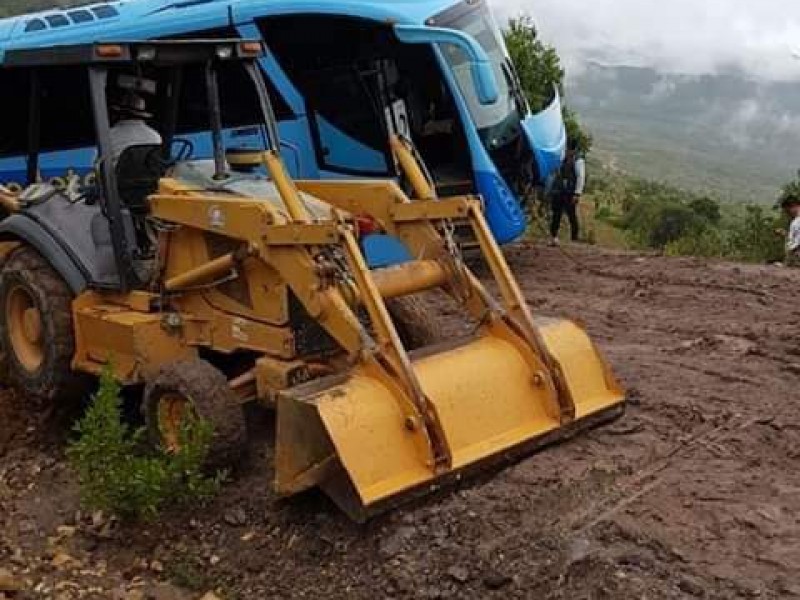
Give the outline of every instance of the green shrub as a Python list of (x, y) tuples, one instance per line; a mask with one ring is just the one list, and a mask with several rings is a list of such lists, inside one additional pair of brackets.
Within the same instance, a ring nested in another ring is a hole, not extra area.
[(687, 205), (671, 200), (664, 202), (655, 202), (651, 200), (640, 200), (631, 204), (631, 208), (623, 217), (620, 222), (621, 226), (629, 232), (632, 238), (638, 245), (659, 250), (663, 250), (671, 243), (695, 232), (702, 231), (705, 227), (705, 220), (697, 214)]
[(713, 258), (723, 257), (725, 253), (725, 242), (721, 233), (717, 228), (710, 227), (698, 231), (694, 231), (666, 245), (665, 250), (665, 254), (672, 256), (695, 256)]
[(144, 429), (133, 429), (123, 422), (121, 411), (120, 386), (116, 381), (110, 368), (106, 368), (101, 376), (99, 389), (85, 415), (75, 427), (76, 438), (68, 447), (67, 454), (71, 465), (78, 475), (84, 505), (93, 510), (102, 510), (125, 520), (152, 519), (167, 507), (208, 500), (217, 493), (224, 477), (221, 473), (209, 478), (203, 471), (203, 465), (207, 457), (213, 432), (209, 424), (201, 421), (194, 422), (183, 431), (180, 450), (173, 454), (145, 452)]
[(755, 262), (775, 262), (783, 259), (785, 252), (785, 239), (775, 232), (785, 227), (784, 218), (760, 206), (747, 206), (744, 217), (737, 220), (730, 226), (728, 255), (739, 260)]
[(719, 203), (712, 199), (706, 196), (701, 196), (693, 199), (688, 202), (688, 206), (698, 215), (706, 220), (710, 223), (715, 225), (719, 224), (722, 218), (721, 209)]
[(612, 212), (610, 206), (601, 206), (596, 209), (595, 213), (594, 218), (598, 220), (608, 221), (612, 216)]

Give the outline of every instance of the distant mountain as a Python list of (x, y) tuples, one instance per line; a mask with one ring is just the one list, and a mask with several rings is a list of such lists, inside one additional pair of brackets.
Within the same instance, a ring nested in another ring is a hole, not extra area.
[(666, 181), (685, 188), (711, 192), (724, 199), (760, 202), (773, 202), (779, 187), (793, 176), (800, 165), (800, 83), (763, 82), (736, 71), (702, 76), (663, 73), (647, 68), (602, 65), (594, 63), (571, 76), (568, 85), (568, 99), (595, 134), (598, 156), (608, 163), (633, 174)]

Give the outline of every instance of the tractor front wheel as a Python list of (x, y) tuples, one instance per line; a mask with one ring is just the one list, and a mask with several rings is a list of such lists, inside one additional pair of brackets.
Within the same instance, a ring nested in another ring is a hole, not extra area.
[(210, 469), (234, 468), (239, 464), (246, 448), (246, 426), (243, 410), (229, 386), (226, 377), (208, 362), (200, 359), (190, 359), (169, 364), (163, 367), (155, 378), (146, 386), (142, 408), (148, 433), (152, 443), (168, 452), (177, 453), (186, 439), (185, 435), (192, 435), (191, 423), (199, 420), (208, 424), (213, 429), (206, 465)]
[(26, 395), (44, 401), (51, 401), (78, 398), (88, 391), (81, 377), (72, 371), (71, 363), (75, 350), (75, 337), (72, 314), (73, 293), (65, 282), (42, 256), (29, 246), (21, 246), (10, 255), (0, 274), (0, 308), (2, 315), (0, 322), (0, 349), (3, 359), (3, 368), (8, 383)]

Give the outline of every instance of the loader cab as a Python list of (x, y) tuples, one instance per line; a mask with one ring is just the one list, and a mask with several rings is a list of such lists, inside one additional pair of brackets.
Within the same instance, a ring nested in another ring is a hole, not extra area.
[[(265, 85), (255, 62), (262, 54), (261, 42), (218, 40), (211, 42), (108, 43), (6, 52), (0, 71), (0, 86), (28, 92), (3, 97), (3, 114), (7, 116), (0, 145), (0, 156), (25, 155), (25, 190), (21, 195), (21, 211), (2, 222), (0, 238), (39, 238), (38, 249), (56, 263), (53, 254), (60, 254), (59, 261), (73, 267), (64, 275), (76, 292), (88, 288), (128, 290), (144, 287), (148, 281), (147, 266), (155, 257), (155, 232), (149, 219), (148, 196), (156, 191), (160, 180), (167, 172), (189, 162), (196, 153), (214, 158), (201, 166), (208, 172), (208, 186), (222, 185), (230, 176), (221, 134), (222, 128), (259, 122), (264, 151), (277, 147), (277, 134)], [(115, 136), (115, 106), (119, 92), (134, 92), (147, 98), (147, 114), (140, 115), (144, 125), (157, 133), (162, 143), (129, 144), (121, 153)], [(63, 152), (66, 157), (81, 148), (91, 148), (93, 169), (83, 173), (65, 164), (66, 178), (43, 184), (38, 164), (41, 153)]]

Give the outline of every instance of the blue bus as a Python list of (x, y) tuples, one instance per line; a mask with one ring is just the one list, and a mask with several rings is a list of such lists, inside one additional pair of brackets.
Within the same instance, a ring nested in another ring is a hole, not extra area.
[[(487, 219), (498, 242), (507, 243), (521, 236), (527, 225), (522, 205), (528, 192), (557, 169), (563, 158), (566, 142), (560, 99), (555, 89), (551, 104), (534, 113), (526, 100), (487, 0), (121, 0), (69, 9), (47, 11), (0, 20), (0, 58), (6, 49), (117, 39), (163, 39), (233, 37), (262, 38), (269, 51), (261, 63), (270, 85), (286, 160), (292, 175), (298, 179), (396, 177), (397, 169), (389, 144), (389, 133), (399, 133), (413, 142), (442, 195), (478, 193), (484, 200)], [(45, 180), (71, 172), (90, 173), (95, 150), (91, 148), (75, 148), (47, 154), (40, 159), (40, 177)], [(0, 183), (25, 182), (26, 158), (4, 154), (0, 138)], [(261, 143), (258, 127), (242, 126), (227, 128), (225, 144), (229, 146), (252, 147)], [(202, 146), (204, 137), (196, 141), (197, 154), (211, 150)]]

